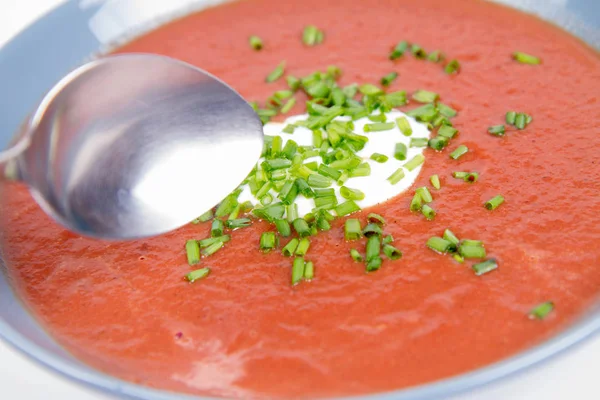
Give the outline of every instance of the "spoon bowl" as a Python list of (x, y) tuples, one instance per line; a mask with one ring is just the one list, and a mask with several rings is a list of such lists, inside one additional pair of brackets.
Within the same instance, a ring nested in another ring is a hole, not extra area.
[(156, 235), (178, 228), (214, 206), (239, 185), (253, 167), (261, 154), (263, 141), (262, 124), (251, 106), (235, 91), (217, 78), (193, 66), (167, 57), (145, 54), (128, 54), (103, 58), (86, 64), (72, 72), (50, 90), (22, 131), (13, 147), (0, 156), (5, 178), (22, 181), (30, 186), (33, 195), (44, 210), (70, 230), (89, 236), (107, 239), (129, 239)]

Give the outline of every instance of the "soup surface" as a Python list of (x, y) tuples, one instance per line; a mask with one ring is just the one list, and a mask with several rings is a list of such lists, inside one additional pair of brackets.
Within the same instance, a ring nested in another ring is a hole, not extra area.
[[(314, 280), (290, 286), (291, 261), (276, 250), (264, 255), (257, 250), (260, 233), (272, 229), (265, 221), (234, 231), (225, 248), (200, 262), (212, 269), (209, 276), (192, 284), (181, 278), (192, 269), (186, 262), (185, 240), (209, 237), (210, 223), (199, 223), (157, 238), (121, 243), (107, 243), (79, 237), (57, 226), (36, 205), (24, 186), (5, 186), (2, 195), (3, 252), (16, 289), (49, 332), (74, 355), (95, 368), (121, 378), (155, 388), (208, 395), (251, 398), (344, 396), (394, 390), (445, 378), (485, 366), (534, 345), (556, 333), (594, 301), (600, 286), (600, 169), (597, 156), (600, 145), (600, 57), (581, 42), (545, 22), (510, 9), (476, 0), (393, 0), (343, 2), (254, 0), (226, 4), (177, 20), (122, 47), (119, 52), (153, 52), (175, 57), (199, 66), (226, 81), (248, 99), (263, 102), (276, 91), (288, 88), (284, 79), (265, 84), (265, 77), (284, 59), (287, 73), (301, 77), (334, 64), (343, 70), (339, 84), (376, 83), (393, 70), (399, 74), (387, 90), (432, 90), (459, 113), (452, 121), (460, 133), (443, 153), (425, 149), (426, 160), (414, 187), (427, 186), (431, 175), (439, 174), (442, 189), (432, 191), (437, 216), (431, 222), (409, 210), (413, 190), (352, 216), (364, 220), (367, 212), (380, 213), (388, 222), (385, 228), (405, 255), (398, 261), (385, 260), (380, 270), (366, 274), (364, 264), (353, 262), (348, 250), (361, 245), (344, 240), (343, 217), (332, 222), (332, 229), (312, 237), (308, 256), (315, 264)], [(428, 249), (424, 243), (448, 228), (461, 238), (482, 239), (489, 257), (495, 257), (500, 268), (480, 276), (474, 274), (469, 260), (462, 264)], [(406, 55), (392, 62), (388, 57), (393, 46), (405, 39), (430, 51), (438, 49), (461, 62), (460, 73), (447, 75), (441, 65)], [(508, 110), (524, 111), (534, 119), (524, 130), (509, 129), (503, 138), (488, 134), (487, 128), (502, 123)], [(310, 23), (324, 30), (324, 43), (310, 48), (302, 44), (302, 29)], [(542, 320), (528, 318), (530, 309), (549, 300), (556, 308)], [(510, 56), (519, 50), (542, 58), (540, 66), (518, 63)], [(451, 177), (454, 171), (478, 171), (479, 180), (471, 184)], [(500, 193), (507, 201), (491, 212), (481, 204)], [(257, 52), (248, 45), (249, 35), (260, 35), (265, 45)], [(455, 161), (447, 154), (461, 143), (470, 151)], [(304, 101), (298, 101), (290, 114), (305, 113)], [(222, 168), (235, 168), (234, 160), (223, 160)], [(197, 171), (198, 185), (208, 171)]]

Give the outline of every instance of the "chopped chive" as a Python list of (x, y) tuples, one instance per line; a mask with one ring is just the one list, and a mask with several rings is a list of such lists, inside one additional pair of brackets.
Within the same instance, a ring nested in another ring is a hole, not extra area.
[(329, 178), (319, 174), (312, 174), (308, 176), (307, 182), (311, 187), (316, 188), (326, 188), (330, 186), (331, 186), (332, 182)]
[(338, 205), (334, 210), (339, 217), (344, 216), (361, 210), (361, 209), (353, 200), (349, 200), (345, 202)]
[(446, 125), (442, 125), (439, 129), (438, 131), (438, 135), (450, 139), (454, 138), (458, 132), (458, 130), (451, 126)]
[(344, 199), (351, 200), (362, 200), (365, 198), (365, 194), (361, 191), (357, 189), (352, 189), (345, 186), (340, 187), (340, 194)]
[[(331, 226), (328, 220), (324, 217), (322, 217), (320, 216), (317, 220), (317, 228), (322, 231), (327, 231), (331, 229)], [(327, 210), (323, 210), (321, 211), (325, 211)]]
[(367, 261), (366, 268), (367, 272), (370, 272), (378, 270), (381, 267), (382, 261), (381, 257), (377, 256)]
[(401, 258), (402, 256), (402, 252), (398, 249), (393, 246), (388, 244), (384, 244), (383, 247), (383, 251), (387, 258), (391, 260), (397, 260)]
[(361, 163), (361, 158), (353, 156), (345, 159), (333, 161), (328, 165), (332, 168), (346, 170), (352, 169), (358, 167)]
[(234, 220), (238, 217), (241, 210), (242, 205), (238, 203), (231, 212), (228, 217), (228, 220)]
[(363, 258), (361, 254), (355, 249), (351, 249), (350, 252), (350, 254), (354, 262), (362, 262), (363, 260)]
[(541, 64), (541, 59), (532, 55), (522, 52), (517, 52), (519, 51), (512, 53), (512, 58), (518, 62), (524, 64), (532, 65), (536, 65)]
[(229, 235), (224, 235), (222, 236), (216, 237), (212, 237), (198, 241), (198, 243), (201, 248), (205, 248), (210, 246), (214, 244), (215, 243), (220, 242), (225, 243), (231, 240), (231, 236)]
[(479, 174), (476, 172), (473, 172), (469, 173), (464, 177), (464, 181), (468, 183), (473, 183), (477, 181), (478, 179)]
[(187, 240), (185, 246), (186, 253), (187, 259), (189, 265), (195, 265), (199, 263), (200, 261), (200, 248), (199, 243), (195, 240)]
[(293, 91), (295, 91), (299, 89), (301, 85), (301, 81), (297, 78), (291, 75), (289, 75), (286, 77), (286, 81), (287, 83), (289, 88)]
[(357, 167), (349, 171), (349, 177), (353, 177), (368, 176), (371, 174), (371, 168), (369, 164), (367, 163), (362, 163)]
[[(271, 158), (275, 158), (275, 156), (278, 156), (282, 149), (282, 138), (279, 136), (273, 136), (273, 138), (271, 142), (271, 146), (270, 153)], [(273, 169), (277, 169), (282, 167), (277, 167), (279, 168), (271, 168)], [(267, 172), (270, 169), (266, 169)], [(287, 164), (286, 166), (283, 167), (287, 167)]]
[[(289, 223), (291, 223), (296, 219), (298, 218), (298, 205), (294, 203), (294, 204), (289, 205), (285, 206), (285, 210), (286, 218)], [(279, 217), (279, 218), (283, 218), (283, 214)]]
[(218, 219), (214, 219), (211, 225), (211, 236), (214, 237), (222, 236), (223, 235), (224, 227), (224, 222)]
[(304, 277), (305, 263), (304, 259), (301, 257), (296, 257), (293, 262), (292, 269), (292, 277), (291, 281), (292, 285), (295, 285), (299, 283), (303, 278)]
[(457, 245), (448, 240), (438, 237), (431, 237), (426, 241), (426, 246), (435, 251), (442, 254), (450, 252), (455, 252), (457, 249)]
[(317, 171), (321, 175), (331, 179), (336, 180), (341, 176), (341, 172), (324, 164), (320, 164)]
[(297, 126), (293, 124), (287, 124), (282, 130), (283, 133), (293, 134)]
[(469, 174), (468, 172), (458, 171), (456, 171), (452, 173), (452, 176), (457, 179), (462, 179), (464, 180)]
[(237, 199), (237, 194), (233, 195), (228, 196), (220, 203), (215, 212), (215, 216), (220, 218), (225, 216), (231, 213), (236, 206), (238, 202)]
[(519, 113), (516, 115), (515, 122), (515, 127), (520, 130), (525, 129), (526, 125), (527, 127), (528, 122), (531, 117), (524, 113)]
[(266, 79), (265, 79), (268, 84), (277, 80), (281, 77), (283, 76), (285, 69), (285, 61), (283, 61), (270, 73), (267, 75)]
[(314, 46), (319, 44), (323, 42), (324, 36), (323, 31), (313, 25), (309, 25), (304, 28), (302, 38), (303, 43), (308, 46)]
[(406, 160), (406, 158), (407, 148), (405, 144), (401, 143), (397, 143), (395, 146), (394, 154), (394, 158), (401, 161)]
[(278, 169), (269, 172), (270, 179), (274, 182), (272, 182), (273, 187), (277, 190), (280, 190), (281, 186), (286, 182), (278, 182), (286, 179), (288, 174), (286, 169)]
[(439, 177), (437, 174), (435, 174), (430, 177), (430, 181), (433, 187), (437, 190), (441, 189), (441, 185)]
[(334, 105), (343, 106), (346, 102), (346, 96), (343, 91), (339, 88), (333, 88), (331, 92), (332, 102), (333, 100)]
[(358, 87), (360, 93), (361, 93), (368, 96), (377, 96), (383, 94), (383, 90), (380, 88), (372, 84), (364, 84)]
[(294, 220), (292, 224), (295, 230), (298, 234), (300, 237), (309, 236), (311, 232), (310, 233), (310, 228), (306, 220), (302, 218), (298, 218)]
[(279, 233), (282, 237), (286, 237), (290, 236), (291, 232), (291, 230), (290, 225), (288, 221), (284, 219), (276, 219), (274, 223)]
[(380, 153), (373, 153), (369, 158), (379, 163), (383, 163), (387, 162), (389, 158), (385, 155)]
[(245, 227), (250, 226), (252, 222), (250, 219), (246, 218), (241, 218), (237, 219), (234, 219), (225, 221), (225, 224), (227, 228), (232, 229), (236, 229)]
[(314, 265), (312, 261), (308, 261), (305, 263), (304, 270), (304, 279), (309, 281), (313, 279), (314, 277)]
[(350, 218), (345, 221), (344, 230), (344, 235), (346, 240), (355, 240), (359, 239), (362, 235), (362, 231), (360, 222), (358, 219)]
[(192, 271), (185, 275), (185, 279), (191, 283), (192, 283), (203, 278), (204, 278), (209, 275), (211, 269), (207, 268), (202, 268), (197, 270)]
[(418, 194), (421, 198), (425, 204), (432, 202), (433, 200), (432, 196), (427, 187), (421, 187), (416, 189), (416, 194)]
[(450, 158), (456, 160), (458, 159), (469, 151), (468, 147), (464, 145), (459, 145), (455, 150), (450, 153)]
[(501, 195), (496, 195), (496, 196), (484, 203), (484, 207), (489, 210), (494, 210), (500, 206), (504, 201), (505, 200), (503, 196)]
[(295, 181), (295, 185), (297, 186), (298, 190), (298, 192), (304, 196), (306, 198), (310, 198), (314, 197), (314, 192), (305, 179), (301, 178), (297, 178)]
[(531, 310), (528, 315), (530, 319), (536, 319), (541, 320), (545, 318), (554, 308), (555, 307), (553, 302), (549, 301), (548, 301), (538, 305)]
[(277, 246), (277, 240), (276, 236), (274, 232), (265, 232), (261, 234), (259, 246), (261, 251), (265, 253), (269, 252)]
[(452, 74), (457, 73), (459, 72), (461, 67), (459, 62), (455, 59), (453, 59), (445, 66), (444, 71), (448, 74)]
[(425, 159), (425, 157), (421, 154), (417, 154), (410, 160), (403, 165), (403, 167), (407, 169), (408, 171), (412, 171), (424, 163)]
[(404, 136), (410, 136), (412, 133), (412, 128), (406, 117), (400, 117), (396, 119), (396, 123), (398, 127)]
[(385, 220), (381, 215), (374, 213), (369, 213), (367, 216), (367, 220), (369, 223), (373, 223), (378, 224), (382, 226), (385, 225), (386, 221)]
[(387, 179), (392, 185), (395, 185), (396, 184), (405, 177), (405, 174), (403, 169), (401, 168), (399, 168), (391, 174)]
[(381, 248), (381, 240), (379, 235), (373, 235), (368, 238), (366, 246), (366, 260), (368, 261), (379, 256)]
[(364, 128), (364, 132), (368, 132), (385, 131), (393, 129), (395, 125), (391, 122), (385, 122), (381, 123), (375, 123), (365, 124)]
[(490, 259), (483, 262), (479, 263), (473, 265), (472, 268), (476, 275), (479, 276), (489, 272), (498, 268), (498, 265), (496, 260), (494, 259)]
[(335, 190), (332, 188), (328, 188), (326, 189), (316, 189), (314, 190), (315, 196), (316, 198), (327, 197), (335, 197)]
[(261, 205), (265, 206), (271, 204), (273, 200), (273, 196), (271, 194), (267, 193), (259, 199)]
[(280, 113), (285, 114), (291, 110), (295, 104), (296, 103), (296, 99), (295, 97), (291, 97), (282, 107), (281, 106)]
[(259, 218), (272, 222), (277, 219), (282, 218), (285, 212), (285, 205), (282, 203), (277, 203), (261, 208), (257, 208), (253, 209), (252, 213)]
[(482, 246), (469, 245), (464, 243), (461, 243), (458, 248), (458, 252), (462, 257), (466, 259), (475, 258), (486, 258), (486, 249)]
[(457, 111), (445, 104), (437, 102), (437, 108), (439, 112), (439, 113), (448, 118), (452, 118), (456, 116), (457, 115)]
[(432, 62), (437, 63), (444, 60), (445, 58), (444, 54), (442, 53), (438, 50), (431, 52), (427, 57), (428, 61)]
[(506, 113), (505, 118), (507, 124), (510, 125), (514, 125), (516, 120), (516, 115), (518, 114), (514, 111), (510, 111)]
[(252, 49), (256, 50), (257, 51), (261, 50), (263, 47), (263, 42), (261, 38), (255, 35), (253, 35), (249, 37), (249, 43)]
[(437, 93), (425, 90), (417, 90), (412, 96), (413, 99), (418, 102), (423, 103), (433, 103), (440, 97)]
[(382, 114), (370, 115), (367, 117), (370, 121), (375, 122), (386, 122), (387, 120), (387, 118), (385, 114), (384, 113), (380, 113)]
[(282, 202), (283, 204), (288, 205), (294, 202), (298, 195), (298, 188), (295, 183), (296, 182), (291, 180), (285, 182), (279, 192), (278, 197)]
[(286, 99), (292, 96), (293, 94), (294, 93), (290, 90), (278, 90), (280, 91), (276, 91), (273, 96), (276, 98), (280, 100)]
[(224, 246), (224, 242), (222, 241), (216, 241), (202, 250), (203, 255), (208, 256), (209, 256), (215, 253), (219, 250)]
[(436, 214), (436, 212), (433, 208), (426, 204), (424, 204), (421, 209), (422, 214), (424, 215), (427, 220), (432, 220), (435, 218)]
[(448, 144), (449, 139), (443, 136), (439, 136), (430, 139), (427, 143), (429, 147), (435, 150), (440, 151), (444, 149)]
[(197, 224), (201, 222), (206, 222), (210, 220), (214, 217), (213, 211), (212, 210), (208, 210), (208, 211), (201, 215), (197, 218), (192, 221), (192, 224)]
[(390, 54), (389, 57), (390, 60), (394, 60), (399, 58), (407, 51), (409, 44), (405, 41), (400, 41), (394, 48)]
[[(291, 167), (292, 162), (290, 160), (283, 158), (274, 158), (276, 159), (271, 159), (263, 161), (261, 164), (261, 166), (265, 171), (270, 172), (274, 170), (287, 168)], [(280, 136), (276, 136), (277, 139)], [(279, 152), (281, 151), (280, 149)]]
[(504, 136), (505, 134), (505, 126), (503, 125), (496, 125), (488, 128), (488, 133), (489, 133), (494, 136)]
[(477, 246), (481, 247), (485, 244), (482, 243), (484, 242), (480, 240), (464, 239), (461, 242), (461, 244), (468, 246)]
[(428, 143), (428, 139), (426, 138), (411, 138), (409, 147), (414, 148), (418, 148), (427, 147)]
[(398, 77), (398, 73), (396, 72), (392, 72), (388, 74), (381, 78), (381, 82), (380, 82), (382, 86), (388, 86)]
[(417, 44), (412, 44), (411, 48), (411, 52), (415, 58), (420, 59), (425, 59), (427, 56), (427, 54), (424, 49)]
[(416, 193), (415, 194), (412, 199), (410, 205), (410, 211), (415, 212), (420, 211), (422, 207), (422, 199), (420, 195), (421, 194)]
[(374, 235), (379, 235), (380, 237), (383, 233), (383, 232), (380, 225), (376, 223), (368, 223), (365, 227), (362, 232), (363, 236), (367, 237), (368, 238)]
[(319, 209), (328, 210), (333, 209), (338, 204), (336, 196), (330, 196), (328, 197), (319, 197), (314, 199), (315, 206)]
[(453, 232), (446, 228), (443, 234), (443, 239), (444, 239), (454, 244), (454, 245), (458, 245), (460, 241), (459, 240)]
[(292, 238), (282, 249), (282, 255), (286, 257), (291, 257), (295, 252), (298, 246), (299, 242), (300, 241), (296, 238)]
[(384, 237), (382, 241), (383, 246), (384, 245), (389, 244), (394, 242), (394, 239), (392, 235), (387, 235), (389, 236)]
[(298, 256), (303, 256), (307, 253), (310, 246), (310, 240), (305, 237), (300, 240), (296, 250), (295, 253)]

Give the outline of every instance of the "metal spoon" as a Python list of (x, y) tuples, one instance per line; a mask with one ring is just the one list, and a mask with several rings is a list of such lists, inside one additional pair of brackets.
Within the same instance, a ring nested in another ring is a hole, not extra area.
[(180, 227), (214, 206), (238, 186), (254, 166), (262, 151), (263, 135), (261, 122), (249, 104), (235, 91), (212, 75), (188, 64), (162, 56), (142, 54), (129, 54), (103, 58), (78, 68), (63, 79), (48, 93), (9, 149), (0, 153), (0, 179), (22, 181), (30, 187), (33, 196), (45, 211), (70, 230), (89, 236), (108, 239), (130, 239), (160, 234)]

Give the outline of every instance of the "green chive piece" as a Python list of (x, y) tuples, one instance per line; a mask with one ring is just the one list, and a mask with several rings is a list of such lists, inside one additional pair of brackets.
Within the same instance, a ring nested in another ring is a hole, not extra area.
[(370, 115), (367, 117), (370, 121), (375, 122), (386, 122), (387, 120), (387, 118), (385, 114), (384, 113), (380, 113), (382, 114)]
[[(238, 217), (241, 210), (242, 205), (238, 203), (231, 212), (228, 217), (228, 220), (234, 220)], [(226, 223), (227, 225), (227, 222)]]
[(389, 57), (390, 60), (394, 60), (399, 58), (407, 51), (409, 44), (405, 41), (400, 41), (394, 48), (390, 54)]
[(270, 73), (267, 75), (266, 79), (265, 79), (268, 84), (277, 80), (283, 76), (285, 71), (285, 61), (283, 61)]
[(374, 213), (370, 213), (367, 215), (367, 219), (368, 223), (372, 223), (381, 225), (381, 226), (385, 225), (386, 221), (385, 220), (381, 215)]
[(282, 255), (286, 257), (290, 257), (295, 253), (299, 243), (299, 240), (296, 238), (292, 238), (282, 249)]
[(554, 310), (555, 306), (553, 302), (552, 301), (548, 301), (538, 305), (531, 310), (528, 315), (530, 319), (534, 319), (541, 320), (545, 318), (548, 314)]
[(250, 226), (252, 222), (249, 218), (240, 218), (238, 219), (233, 219), (225, 221), (225, 224), (227, 228), (232, 229), (237, 229), (245, 227)]
[(436, 214), (436, 212), (433, 208), (426, 204), (424, 204), (421, 209), (422, 214), (424, 215), (427, 220), (432, 220), (435, 218)]
[(344, 199), (351, 200), (362, 200), (365, 198), (365, 194), (361, 191), (357, 189), (352, 189), (345, 186), (340, 187), (340, 194)]
[(320, 29), (313, 25), (307, 25), (303, 31), (302, 40), (304, 44), (311, 47), (322, 43), (324, 38), (324, 33)]
[(281, 107), (280, 112), (281, 114), (285, 114), (289, 112), (293, 107), (296, 103), (296, 98), (294, 97), (292, 97)]
[(354, 262), (362, 262), (363, 260), (363, 258), (361, 254), (355, 249), (351, 249), (350, 252), (350, 254)]
[[(292, 163), (290, 160), (282, 158), (274, 158), (276, 159), (271, 159), (263, 161), (261, 164), (261, 166), (265, 171), (270, 172), (274, 170), (281, 169), (283, 169), (291, 167)], [(281, 148), (278, 152), (278, 153), (281, 152)], [(276, 136), (277, 139), (280, 136)]]
[(349, 200), (345, 202), (340, 204), (336, 207), (335, 206), (334, 210), (339, 217), (343, 216), (348, 215), (361, 210), (361, 209), (353, 200)]
[(469, 151), (468, 147), (464, 145), (459, 145), (455, 150), (450, 153), (450, 158), (456, 160), (458, 159)]
[(432, 196), (427, 187), (421, 187), (416, 189), (416, 194), (418, 194), (421, 198), (425, 204), (432, 202), (433, 200)]
[[(214, 218), (214, 215), (212, 210), (208, 210), (208, 211), (201, 215), (195, 220), (192, 222), (195, 223), (202, 222), (206, 222)], [(193, 222), (195, 221), (197, 221), (197, 222)]]
[(427, 54), (424, 49), (417, 44), (412, 44), (411, 49), (411, 51), (414, 57), (418, 59), (425, 59), (427, 56)]
[(461, 263), (465, 262), (464, 261), (464, 259), (460, 254), (456, 253), (452, 255), (453, 259), (458, 262)]
[(286, 77), (286, 81), (288, 85), (288, 86), (292, 91), (296, 91), (297, 90), (301, 87), (301, 80), (291, 75), (289, 75)]
[(360, 222), (358, 219), (350, 218), (345, 221), (344, 230), (344, 235), (346, 240), (355, 240), (359, 239), (362, 235), (362, 231)]
[[(286, 218), (289, 223), (291, 223), (298, 218), (298, 205), (294, 203), (294, 204), (289, 205), (285, 206), (285, 210)], [(283, 218), (283, 214), (279, 217), (279, 218)]]
[(464, 181), (468, 183), (473, 183), (477, 181), (478, 179), (479, 174), (476, 172), (473, 172), (469, 173), (464, 177)]
[(202, 252), (204, 256), (209, 256), (215, 253), (219, 250), (224, 246), (224, 242), (222, 241), (218, 241), (204, 248)]
[(204, 278), (209, 275), (211, 269), (207, 268), (202, 268), (197, 270), (192, 271), (185, 275), (185, 279), (191, 283), (192, 283), (203, 278)]
[(429, 248), (441, 254), (451, 252), (455, 252), (457, 249), (457, 245), (448, 240), (438, 237), (432, 237), (427, 240), (426, 245)]
[(296, 257), (293, 262), (292, 269), (292, 277), (291, 281), (292, 285), (296, 285), (297, 284), (304, 278), (305, 262), (303, 258), (301, 257)]
[(537, 65), (541, 64), (541, 59), (532, 55), (522, 52), (517, 52), (519, 51), (512, 53), (512, 58), (518, 62), (524, 64), (533, 65)]
[(330, 186), (331, 186), (332, 182), (329, 178), (319, 174), (312, 174), (308, 176), (307, 182), (311, 187), (316, 188), (326, 188)]
[(214, 219), (211, 226), (211, 236), (214, 237), (222, 236), (223, 235), (224, 227), (224, 222), (218, 219)]
[(501, 195), (496, 195), (491, 199), (487, 201), (484, 203), (484, 207), (489, 210), (494, 210), (500, 206), (504, 201), (505, 200), (503, 196)]
[(439, 113), (448, 118), (452, 118), (456, 116), (458, 112), (449, 106), (445, 104), (437, 102), (437, 108), (439, 112)]
[(383, 251), (387, 258), (391, 260), (397, 260), (401, 258), (402, 256), (402, 252), (398, 249), (393, 246), (388, 244), (384, 244), (383, 247)]
[(316, 189), (314, 190), (315, 196), (316, 198), (327, 197), (335, 197), (335, 190), (332, 188), (328, 188), (326, 189)]
[(365, 227), (362, 232), (363, 236), (367, 237), (368, 238), (374, 235), (382, 236), (383, 232), (380, 225), (376, 223), (370, 223), (365, 226)]
[(516, 115), (518, 114), (514, 111), (510, 111), (506, 113), (505, 118), (507, 124), (510, 125), (514, 125), (516, 120)]
[(422, 200), (421, 196), (417, 193), (416, 192), (412, 199), (410, 205), (410, 211), (415, 212), (420, 211), (422, 207)]
[(347, 170), (352, 169), (358, 167), (361, 163), (361, 158), (357, 157), (352, 157), (344, 159), (335, 161), (334, 161), (329, 164), (330, 167), (336, 169), (340, 169)]
[(382, 77), (380, 82), (382, 86), (388, 86), (398, 77), (398, 73), (396, 72), (392, 72)]
[(452, 74), (460, 72), (461, 66), (457, 59), (453, 59), (445, 66), (444, 71), (448, 74)]
[(457, 246), (458, 245), (460, 241), (453, 232), (446, 228), (443, 234), (443, 239), (444, 239), (452, 243)]
[(267, 193), (259, 199), (261, 205), (265, 206), (271, 204), (274, 198), (273, 197), (271, 194)]
[(314, 277), (314, 265), (312, 261), (308, 261), (305, 263), (304, 270), (304, 279), (308, 281), (312, 280)]
[(291, 228), (289, 223), (287, 220), (283, 219), (276, 219), (275, 221), (275, 225), (279, 233), (282, 237), (286, 237), (290, 236), (291, 232)]
[(385, 131), (393, 129), (395, 125), (391, 122), (386, 122), (388, 123), (377, 123), (365, 124), (364, 128), (364, 132), (368, 132)]
[(353, 177), (368, 176), (371, 174), (371, 168), (369, 164), (367, 163), (362, 163), (357, 167), (349, 171), (349, 177)]
[(516, 117), (515, 118), (515, 127), (520, 130), (525, 129), (525, 128), (531, 120), (530, 116), (524, 113), (517, 113)]
[(301, 238), (302, 237), (309, 236), (311, 232), (308, 224), (306, 220), (302, 218), (296, 218), (298, 219), (294, 220), (292, 224), (295, 230)]
[(396, 123), (398, 127), (404, 136), (410, 136), (412, 133), (412, 128), (406, 117), (400, 117), (396, 119)]
[(392, 185), (395, 185), (396, 184), (405, 177), (405, 174), (403, 169), (401, 168), (399, 168), (391, 174), (387, 179)]
[(406, 160), (406, 158), (407, 148), (405, 144), (401, 143), (398, 143), (395, 145), (394, 158), (401, 161)]
[(293, 134), (297, 126), (293, 124), (287, 124), (282, 130), (283, 133)]
[[(329, 231), (331, 228), (331, 226), (328, 220), (320, 214), (319, 218), (317, 218), (317, 228), (322, 231)], [(327, 210), (323, 210), (321, 211), (325, 211)]]
[(320, 164), (318, 168), (317, 172), (323, 176), (336, 180), (341, 176), (341, 172), (324, 164)]
[(364, 95), (371, 96), (377, 96), (383, 94), (383, 90), (380, 88), (372, 84), (364, 84), (360, 86), (359, 86), (358, 90)]
[(504, 136), (505, 134), (505, 126), (503, 125), (496, 125), (488, 128), (488, 133), (489, 133), (494, 136)]
[(450, 139), (454, 138), (458, 132), (459, 131), (451, 126), (446, 125), (442, 125), (439, 129), (438, 131), (438, 135)]
[(277, 246), (277, 240), (276, 236), (274, 232), (264, 232), (261, 236), (259, 245), (260, 249), (263, 253), (267, 253), (269, 252)]
[(249, 43), (252, 49), (256, 50), (257, 51), (261, 50), (263, 47), (263, 42), (261, 38), (255, 35), (253, 35), (249, 37)]
[(187, 240), (185, 246), (186, 253), (187, 259), (189, 265), (195, 265), (199, 263), (200, 261), (200, 248), (199, 243), (195, 240)]
[(428, 143), (428, 139), (426, 138), (411, 138), (410, 142), (409, 147), (414, 148), (418, 148), (427, 147)]
[(425, 157), (421, 154), (417, 154), (410, 160), (403, 165), (403, 167), (407, 169), (408, 171), (412, 171), (424, 163), (425, 159)]
[(376, 162), (380, 163), (384, 163), (388, 161), (389, 157), (383, 154), (379, 153), (373, 153), (370, 157), (370, 159), (374, 160)]
[(305, 237), (300, 240), (296, 250), (295, 253), (298, 256), (303, 256), (307, 253), (310, 246), (310, 241), (309, 239)]
[(381, 240), (379, 235), (373, 235), (368, 238), (366, 246), (366, 260), (368, 261), (379, 256), (381, 248)]
[(433, 187), (437, 190), (441, 189), (441, 185), (439, 177), (437, 174), (435, 174), (430, 177), (430, 181)]
[(375, 271), (379, 269), (382, 265), (382, 261), (381, 257), (378, 256), (371, 259), (367, 261), (366, 267), (366, 271), (369, 272)]
[(462, 179), (464, 180), (469, 174), (468, 172), (458, 171), (456, 171), (452, 173), (452, 176), (457, 179)]
[(230, 241), (232, 236), (228, 235), (224, 235), (222, 236), (216, 237), (212, 237), (198, 241), (198, 243), (201, 248), (205, 248), (210, 246), (214, 244), (215, 243), (220, 242), (225, 243)]
[(319, 197), (314, 199), (315, 206), (319, 209), (325, 210), (329, 210), (334, 208), (338, 204), (336, 196), (332, 196), (328, 197)]
[(220, 203), (215, 212), (215, 216), (220, 218), (225, 216), (231, 213), (238, 203), (237, 198), (238, 194), (233, 195), (228, 196)]
[(473, 265), (472, 268), (475, 273), (475, 275), (479, 276), (494, 270), (498, 268), (498, 265), (496, 260), (494, 259), (490, 259), (483, 262), (479, 263)]
[(437, 63), (444, 60), (445, 58), (444, 54), (442, 53), (438, 50), (431, 52), (427, 57), (428, 61), (432, 62)]
[(438, 101), (439, 96), (437, 93), (425, 90), (417, 90), (412, 96), (413, 100), (414, 100), (421, 103), (434, 103), (437, 99)]
[(480, 240), (464, 239), (461, 242), (461, 244), (463, 244), (467, 246), (477, 246), (481, 247), (485, 244), (482, 243), (484, 242)]
[(383, 246), (384, 245), (389, 244), (394, 242), (394, 239), (392, 235), (387, 235), (389, 236), (384, 237), (382, 241)]
[(486, 258), (486, 253), (484, 246), (478, 246), (470, 245), (463, 243), (461, 243), (458, 248), (458, 252), (462, 257), (466, 259), (475, 258)]

